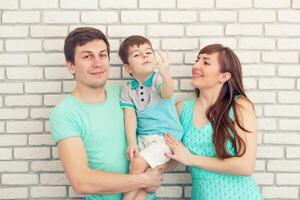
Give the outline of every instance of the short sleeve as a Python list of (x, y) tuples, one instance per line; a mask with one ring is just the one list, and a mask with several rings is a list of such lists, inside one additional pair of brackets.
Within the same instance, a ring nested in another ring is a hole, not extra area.
[(78, 120), (76, 120), (76, 116), (70, 112), (60, 108), (56, 108), (51, 112), (50, 119), (50, 127), (52, 139), (55, 144), (61, 140), (71, 137), (76, 137), (81, 136), (81, 131), (80, 124)]
[(129, 83), (124, 83), (122, 86), (121, 90), (121, 94), (120, 103), (121, 108), (130, 107), (128, 108), (136, 109), (136, 108), (130, 95), (129, 94), (130, 88), (128, 87), (130, 87)]

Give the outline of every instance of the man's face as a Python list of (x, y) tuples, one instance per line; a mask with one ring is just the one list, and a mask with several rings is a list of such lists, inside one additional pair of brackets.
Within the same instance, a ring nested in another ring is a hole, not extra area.
[(77, 46), (75, 49), (74, 64), (68, 62), (67, 65), (70, 72), (74, 74), (78, 86), (81, 86), (90, 88), (95, 89), (104, 87), (109, 75), (109, 59), (107, 47), (103, 40), (93, 40), (81, 46)]

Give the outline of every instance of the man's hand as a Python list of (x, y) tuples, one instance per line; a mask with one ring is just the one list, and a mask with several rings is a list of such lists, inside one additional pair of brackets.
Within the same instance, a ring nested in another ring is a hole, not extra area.
[(146, 182), (146, 186), (145, 191), (149, 193), (153, 193), (154, 192), (158, 189), (161, 184), (161, 183), (163, 180), (162, 172), (163, 174), (163, 168), (162, 166), (158, 166), (152, 169), (150, 168), (144, 173), (146, 177), (149, 180)]
[(127, 156), (128, 160), (132, 161), (134, 157), (138, 156), (139, 152), (138, 148), (136, 144), (130, 145), (132, 144), (129, 144), (127, 150)]

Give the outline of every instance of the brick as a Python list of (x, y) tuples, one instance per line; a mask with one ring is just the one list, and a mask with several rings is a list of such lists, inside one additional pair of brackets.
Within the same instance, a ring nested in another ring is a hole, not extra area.
[(82, 12), (81, 15), (81, 22), (86, 23), (99, 23), (104, 24), (115, 23), (119, 21), (119, 17), (117, 12), (111, 11), (100, 11), (102, 12), (96, 11), (89, 11), (87, 12)]
[(43, 12), (43, 21), (44, 23), (55, 24), (62, 24), (75, 23), (79, 23), (80, 19), (79, 16), (79, 12), (69, 11), (47, 11)]
[(27, 65), (28, 63), (28, 56), (26, 55), (7, 54), (4, 54), (0, 55), (0, 65)]
[(28, 198), (28, 188), (0, 188), (0, 198), (3, 199), (3, 198), (8, 199), (21, 199)]
[(300, 0), (292, 0), (292, 8), (300, 8)]
[(42, 96), (40, 95), (17, 95), (15, 96), (6, 96), (5, 99), (5, 104), (8, 106), (37, 106), (42, 104)]
[(253, 175), (253, 179), (254, 178), (256, 183), (260, 185), (273, 185), (274, 183), (274, 174), (270, 173), (254, 173)]
[(180, 82), (180, 90), (193, 90), (194, 88), (191, 83), (191, 79), (181, 79)]
[(50, 81), (46, 82), (29, 82), (25, 83), (25, 92), (30, 93), (43, 93), (60, 92), (61, 90), (61, 83), (59, 82)]
[(14, 157), (17, 159), (45, 159), (50, 158), (50, 148), (48, 147), (28, 147), (24, 148), (14, 148)]
[(53, 39), (51, 40), (44, 40), (43, 47), (44, 50), (47, 51), (63, 51), (64, 41), (65, 40), (57, 39)]
[(22, 9), (49, 9), (58, 8), (58, 0), (40, 0), (37, 2), (34, 0), (20, 0), (20, 4)]
[(59, 157), (58, 151), (57, 147), (52, 147), (52, 156), (53, 158), (58, 159)]
[(300, 20), (300, 11), (294, 10), (279, 10), (278, 13), (278, 21), (283, 22), (291, 22), (298, 23)]
[(251, 100), (255, 103), (276, 103), (276, 92), (272, 92), (254, 91), (252, 92), (247, 92), (247, 96), (249, 96)]
[(170, 68), (170, 72), (173, 78), (174, 77), (191, 77), (192, 67), (193, 66), (180, 65), (178, 66), (171, 66)]
[(300, 79), (298, 79), (297, 82), (297, 89), (300, 89)]
[(0, 135), (0, 147), (5, 146), (15, 146), (26, 145), (27, 143), (27, 137), (24, 135)]
[(189, 36), (216, 36), (223, 35), (223, 26), (221, 25), (190, 25), (186, 26), (186, 35)]
[(239, 21), (242, 22), (275, 22), (276, 20), (276, 14), (275, 10), (262, 10), (253, 9), (249, 10), (240, 10), (239, 13)]
[(263, 26), (261, 25), (252, 24), (248, 25), (242, 24), (229, 24), (226, 26), (225, 33), (227, 35), (262, 35), (263, 33)]
[(300, 93), (296, 91), (282, 91), (278, 92), (278, 102), (281, 103), (287, 103), (300, 104)]
[(70, 194), (67, 196), (71, 197), (80, 198), (80, 197), (85, 198), (85, 197), (86, 196), (75, 193), (74, 189), (70, 186), (68, 190), (68, 194)]
[[(139, 0), (139, 8), (149, 8), (164, 9), (175, 8), (176, 4), (175, 0), (166, 0), (162, 1), (158, 0)], [(178, 4), (180, 4), (179, 1)]]
[(109, 8), (110, 10), (110, 8), (115, 9), (124, 9), (137, 8), (137, 0), (127, 0), (126, 2), (121, 0), (109, 1), (111, 0), (100, 0), (100, 8), (104, 8), (105, 9)]
[(274, 49), (275, 47), (275, 39), (269, 38), (240, 38), (239, 41), (239, 48), (242, 49)]
[(201, 22), (233, 22), (237, 21), (237, 12), (233, 11), (224, 11), (220, 10), (214, 11), (206, 11), (204, 10), (199, 13), (199, 17)]
[(145, 30), (144, 26), (140, 25), (113, 25), (108, 27), (108, 35), (111, 37), (126, 37), (130, 35), (145, 35)]
[(38, 186), (34, 187), (31, 187), (31, 191), (30, 193), (32, 197), (37, 198), (57, 197), (66, 197), (66, 187), (64, 186)]
[(48, 185), (69, 185), (69, 183), (65, 174), (59, 173), (52, 173), (50, 174), (41, 174), (40, 176), (41, 184)]
[(31, 65), (64, 65), (65, 63), (65, 59), (63, 54), (59, 53), (46, 53), (48, 54), (42, 53), (32, 53), (29, 57), (29, 61)]
[(276, 183), (279, 185), (300, 185), (300, 176), (299, 172), (298, 174), (292, 173), (294, 174), (285, 173), (281, 173), (276, 175)]
[(186, 64), (194, 64), (198, 54), (199, 53), (195, 51), (193, 52), (186, 52), (184, 56), (185, 57), (184, 62)]
[(69, 0), (60, 0), (60, 7), (66, 9), (97, 9), (98, 7), (98, 0), (75, 0), (77, 1)]
[(246, 90), (255, 89), (257, 88), (257, 80), (254, 78), (243, 78), (244, 89)]
[(205, 0), (207, 1), (203, 0), (178, 0), (177, 3), (177, 7), (181, 9), (194, 9), (209, 8), (213, 8), (214, 6), (214, 1), (212, 0)]
[(252, 3), (251, 0), (230, 0), (224, 1), (220, 0), (216, 0), (216, 8), (231, 9), (236, 8), (240, 9), (238, 8), (248, 8), (252, 7)]
[(56, 105), (66, 97), (66, 95), (64, 94), (59, 94), (57, 95), (44, 95), (44, 104), (48, 106), (54, 106)]
[(297, 63), (299, 59), (299, 56), (297, 52), (263, 52), (263, 56), (262, 57), (263, 61), (267, 62), (280, 63)]
[(181, 187), (177, 186), (163, 186), (159, 187), (159, 188), (157, 192), (157, 196), (163, 198), (178, 198), (182, 196), (182, 192), (183, 192)]
[(0, 3), (0, 8), (5, 10), (6, 9), (18, 9), (18, 0), (1, 0)]
[[(161, 11), (161, 20), (162, 22), (173, 23), (188, 23), (195, 22), (197, 19), (197, 12), (195, 11), (179, 11), (175, 10), (177, 11)], [(181, 17), (178, 17), (179, 16)]]
[[(276, 158), (280, 159), (278, 158), (283, 158), (284, 156), (284, 149), (283, 147), (269, 146), (258, 146), (257, 149), (257, 158), (264, 158), (269, 159)], [(269, 134), (264, 134), (267, 135)]]
[(43, 125), (42, 121), (8, 121), (7, 124), (7, 132), (10, 133), (38, 133), (43, 131)]
[(287, 146), (286, 149), (286, 157), (289, 158), (300, 158), (300, 147), (294, 147), (290, 146), (292, 147)]
[(253, 77), (262, 76), (274, 76), (275, 74), (275, 67), (274, 65), (260, 64), (244, 64), (242, 67), (243, 71), (243, 75), (246, 76), (255, 76)]
[(20, 25), (16, 26), (10, 26), (6, 25), (8, 26), (1, 25), (0, 28), (0, 38), (5, 37), (3, 38), (7, 37), (11, 38), (12, 37), (27, 37), (29, 32), (28, 30), (29, 30), (28, 26), (24, 26)]
[(3, 80), (5, 77), (5, 69), (1, 68), (0, 69), (0, 80)]
[(3, 12), (2, 17), (2, 22), (5, 23), (38, 23), (40, 20), (40, 15), (38, 11), (5, 11), (7, 12)]
[(255, 171), (265, 171), (266, 162), (263, 160), (256, 160), (255, 169)]
[(4, 43), (3, 40), (0, 40), (0, 51), (3, 51), (4, 47)]
[(264, 143), (267, 144), (290, 144), (295, 145), (300, 144), (300, 135), (298, 134), (289, 133), (285, 133), (279, 134), (280, 133), (277, 133), (273, 134), (265, 134), (264, 137)]
[(269, 0), (254, 0), (254, 7), (257, 8), (285, 8), (290, 7), (290, 0), (275, 0), (277, 1)]
[(296, 187), (285, 187), (271, 186), (267, 186), (269, 187), (264, 187), (263, 186), (262, 191), (264, 198), (269, 199), (274, 198), (278, 198), (285, 199), (292, 198), (297, 199), (298, 197), (298, 188)]
[(257, 118), (257, 129), (260, 130), (276, 130), (277, 128), (276, 119), (270, 118)]
[(152, 36), (165, 36), (169, 37), (176, 36), (183, 36), (184, 34), (184, 26), (182, 25), (148, 25), (147, 31), (147, 35)]
[(300, 50), (300, 46), (298, 44), (300, 43), (300, 39), (296, 38), (281, 38), (283, 39), (278, 39), (277, 42), (278, 49), (287, 50)]
[[(106, 27), (107, 26), (102, 25), (98, 25), (90, 24), (92, 25), (88, 25), (88, 27), (92, 27), (100, 30), (106, 35), (107, 34)], [(83, 24), (79, 25), (70, 25), (69, 28), (69, 32), (70, 32), (76, 28), (81, 27), (87, 27), (87, 25)]]
[(51, 108), (32, 108), (30, 111), (30, 117), (33, 119), (48, 119), (49, 117), (49, 113), (50, 115)]
[(298, 65), (279, 65), (278, 68), (278, 75), (282, 76), (293, 77), (299, 77), (300, 75), (300, 70)]
[(0, 93), (4, 94), (5, 93), (22, 93), (23, 91), (23, 85), (19, 83), (0, 83)]
[(12, 158), (12, 148), (0, 148), (0, 160), (11, 160)]
[(17, 80), (31, 80), (42, 79), (43, 77), (43, 70), (42, 68), (34, 67), (11, 67), (6, 69), (6, 74), (8, 79)]
[(110, 44), (110, 50), (113, 51), (118, 51), (120, 46), (120, 41), (116, 39), (110, 39), (108, 40)]
[(28, 109), (24, 108), (2, 108), (4, 109), (0, 109), (0, 119), (26, 119), (28, 116)]
[(184, 197), (190, 198), (191, 197), (191, 193), (192, 187), (190, 186), (186, 186), (188, 187), (184, 187)]
[(282, 172), (299, 172), (300, 170), (300, 161), (288, 160), (269, 160), (267, 164), (267, 170), (271, 171)]
[(167, 173), (162, 176), (164, 176), (163, 183), (164, 184), (174, 184), (178, 183), (183, 184), (187, 184), (191, 183), (191, 178), (189, 173)]
[(124, 23), (135, 23), (140, 24), (149, 23), (153, 23), (158, 22), (159, 14), (157, 11), (122, 11), (121, 14), (121, 21)]
[(300, 117), (300, 106), (294, 105), (266, 105), (264, 108), (264, 112), (266, 116), (270, 116), (287, 117)]
[(260, 53), (257, 51), (250, 51), (242, 50), (240, 51), (236, 50), (235, 52), (239, 59), (242, 64), (247, 64), (260, 63)]
[(76, 82), (74, 81), (64, 81), (63, 84), (63, 91), (66, 92), (71, 92), (75, 89), (76, 85)]
[(299, 36), (300, 32), (300, 25), (296, 24), (267, 24), (269, 25), (265, 25), (265, 35), (268, 36)]
[(2, 184), (7, 185), (29, 185), (38, 184), (38, 175), (36, 174), (3, 174), (2, 177)]
[(279, 130), (285, 130), (296, 131), (300, 131), (300, 120), (294, 119), (281, 119), (283, 120), (279, 120)]
[(181, 52), (175, 52), (169, 51), (171, 61), (170, 62), (172, 67), (172, 64), (182, 64), (183, 62), (183, 53)]
[(68, 31), (66, 26), (62, 26), (48, 25), (35, 25), (30, 27), (30, 32), (32, 37), (64, 37), (66, 36)]
[(0, 172), (27, 172), (29, 168), (28, 166), (28, 162), (26, 161), (0, 161)]
[(45, 75), (46, 79), (72, 79), (74, 78), (72, 74), (68, 71), (66, 67), (51, 67), (47, 68), (44, 68), (45, 72)]
[(54, 172), (63, 171), (62, 165), (61, 164), (59, 160), (52, 160), (50, 161), (34, 161), (31, 163), (31, 167), (32, 171), (47, 172), (52, 172), (50, 171)]
[(29, 138), (29, 145), (35, 146), (36, 145), (52, 145), (51, 136), (50, 134), (40, 134), (38, 135), (30, 135)]
[(175, 50), (193, 50), (198, 48), (198, 40), (196, 39), (162, 39), (162, 49)]
[(217, 38), (210, 38), (200, 39), (200, 48), (202, 48), (208, 45), (213, 44), (221, 44), (225, 46), (230, 47), (232, 49), (236, 49), (237, 45), (237, 40), (236, 38), (232, 38), (228, 37), (224, 38), (219, 37)]
[(42, 41), (40, 40), (7, 40), (6, 43), (6, 50), (9, 51), (41, 51), (42, 49)]

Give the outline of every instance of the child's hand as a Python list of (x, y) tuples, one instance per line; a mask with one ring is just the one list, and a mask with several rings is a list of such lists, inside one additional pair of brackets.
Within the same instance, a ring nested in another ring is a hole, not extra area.
[(160, 53), (159, 54), (160, 58), (161, 58), (159, 62), (157, 63), (156, 67), (160, 74), (163, 75), (167, 73), (169, 73), (169, 69), (170, 59), (169, 53), (167, 50), (166, 52)]
[(137, 145), (128, 145), (127, 152), (127, 156), (128, 160), (132, 161), (133, 158), (137, 156), (138, 156), (139, 152)]

